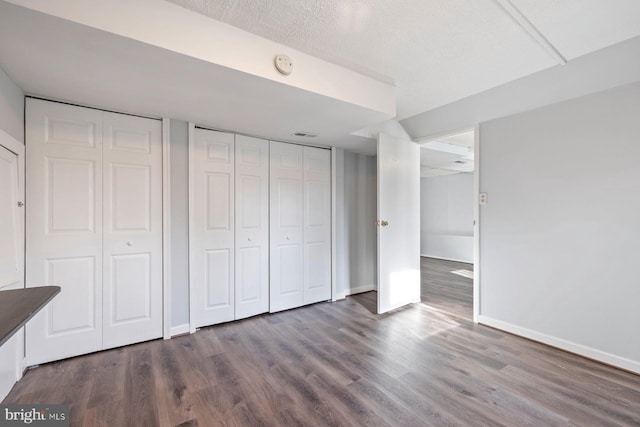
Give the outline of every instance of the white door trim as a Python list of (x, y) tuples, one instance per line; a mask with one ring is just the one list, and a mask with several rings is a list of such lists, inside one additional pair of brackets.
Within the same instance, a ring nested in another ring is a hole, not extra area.
[(333, 303), (338, 299), (337, 288), (337, 219), (337, 189), (336, 191), (337, 183), (337, 147), (331, 147), (331, 217), (331, 299)]
[(478, 324), (480, 315), (480, 291), (481, 287), (480, 276), (480, 208), (479, 204), (480, 182), (480, 126), (475, 124), (474, 129), (474, 216), (474, 225), (473, 229), (474, 247), (473, 302), (473, 322)]
[[(189, 121), (188, 130), (188, 166), (189, 170), (188, 175), (189, 202), (188, 211), (189, 224), (188, 239), (188, 247), (191, 248), (191, 243), (193, 240), (193, 227), (191, 226), (195, 220), (194, 215), (195, 211), (193, 206), (194, 204), (194, 191), (193, 184), (195, 181), (195, 162), (194, 158), (195, 152), (195, 124)], [(188, 268), (189, 274), (189, 333), (194, 333), (196, 330), (194, 314), (195, 310), (194, 285), (195, 281), (193, 267), (194, 263), (192, 251), (189, 249), (188, 259), (190, 264)]]
[(171, 180), (170, 159), (170, 120), (163, 117), (162, 122), (162, 214), (163, 222), (162, 226), (163, 232), (163, 338), (167, 340), (171, 338), (171, 256), (171, 208), (170, 185)]

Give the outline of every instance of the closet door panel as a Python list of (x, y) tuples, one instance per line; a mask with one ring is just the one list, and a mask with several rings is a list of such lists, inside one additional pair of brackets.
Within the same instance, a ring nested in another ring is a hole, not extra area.
[(331, 200), (330, 194), (331, 188), (331, 178), (330, 150), (309, 147), (303, 147), (304, 183), (304, 274), (304, 303), (307, 304), (329, 300), (331, 296)]
[(192, 300), (193, 319), (198, 327), (234, 320), (235, 282), (235, 218), (234, 214), (235, 200), (235, 139), (233, 134), (202, 129), (195, 129), (195, 138), (190, 148), (191, 168), (190, 198), (192, 210), (190, 224), (190, 267), (192, 274), (194, 296)]
[(269, 141), (238, 135), (235, 142), (235, 180), (236, 184), (235, 213), (236, 238), (235, 243), (236, 256), (235, 295), (235, 318), (240, 319), (266, 312), (269, 310), (269, 190)]
[(102, 193), (102, 111), (27, 98), (26, 104), (26, 286), (58, 285), (62, 289), (60, 294), (27, 324), (26, 335), (27, 364), (33, 365), (102, 349)]
[(303, 282), (303, 152), (302, 146), (271, 141), (270, 148), (270, 311), (274, 312), (300, 306), (304, 303)]
[(162, 337), (162, 148), (161, 121), (106, 112), (103, 115), (103, 176), (104, 200), (103, 243), (104, 247), (103, 270), (104, 331), (103, 348), (109, 348)]

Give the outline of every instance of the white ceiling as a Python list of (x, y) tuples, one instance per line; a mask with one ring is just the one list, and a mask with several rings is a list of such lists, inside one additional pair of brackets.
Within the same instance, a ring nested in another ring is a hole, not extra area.
[[(397, 119), (403, 119), (558, 64), (504, 10), (495, 0), (354, 0), (296, 0), (168, 0), (184, 7), (318, 57), (395, 84), (397, 88)], [(640, 0), (510, 0), (520, 11), (565, 58), (571, 59), (640, 34)]]
[[(393, 115), (393, 87), (382, 82), (395, 84), (397, 120), (415, 115), (557, 65), (558, 61), (503, 9), (504, 4), (517, 7), (525, 20), (569, 62), (576, 57), (639, 35), (640, 0), (351, 0), (138, 0), (134, 1), (94, 0), (90, 3), (73, 0), (0, 0), (0, 66), (26, 93), (130, 113), (187, 120), (207, 126), (276, 139), (336, 146), (370, 154), (375, 153), (375, 143), (362, 128), (374, 129)], [(277, 74), (271, 62), (274, 53), (289, 53), (294, 61), (294, 73), (286, 78)], [(311, 141), (291, 136), (296, 130), (321, 134)], [(222, 50), (229, 62), (218, 62)]]
[(474, 156), (475, 134), (474, 130), (467, 131), (447, 136), (432, 140), (420, 141), (421, 148), (420, 153), (421, 177), (427, 177), (454, 174), (464, 172), (474, 172)]

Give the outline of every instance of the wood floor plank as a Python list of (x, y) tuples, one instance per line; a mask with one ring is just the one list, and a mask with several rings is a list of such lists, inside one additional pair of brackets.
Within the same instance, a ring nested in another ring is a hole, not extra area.
[(71, 405), (71, 425), (88, 426), (360, 426), (364, 425), (487, 426), (640, 426), (640, 376), (623, 371), (472, 322), (472, 265), (422, 258), (422, 302), (381, 315), (375, 314), (376, 292), (360, 294), (335, 303), (325, 303), (200, 329), (197, 333), (166, 341), (158, 340), (47, 364), (30, 370), (5, 398), (4, 403), (66, 403)]

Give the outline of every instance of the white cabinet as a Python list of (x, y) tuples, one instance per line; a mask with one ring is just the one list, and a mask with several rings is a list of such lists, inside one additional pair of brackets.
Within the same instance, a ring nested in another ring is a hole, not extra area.
[(27, 325), (27, 359), (29, 364), (36, 364), (154, 338), (162, 336), (162, 154), (160, 121), (105, 112), (97, 110), (28, 98), (26, 106), (27, 196), (26, 212), (27, 230), (27, 286), (53, 284), (61, 286), (62, 292)]
[(271, 141), (270, 149), (270, 311), (274, 312), (331, 299), (331, 166), (329, 150)]
[(252, 316), (268, 311), (268, 148), (268, 141), (227, 133), (197, 128), (192, 131), (192, 140), (190, 148), (190, 261), (192, 298), (191, 302), (192, 318), (196, 327), (200, 327)]

